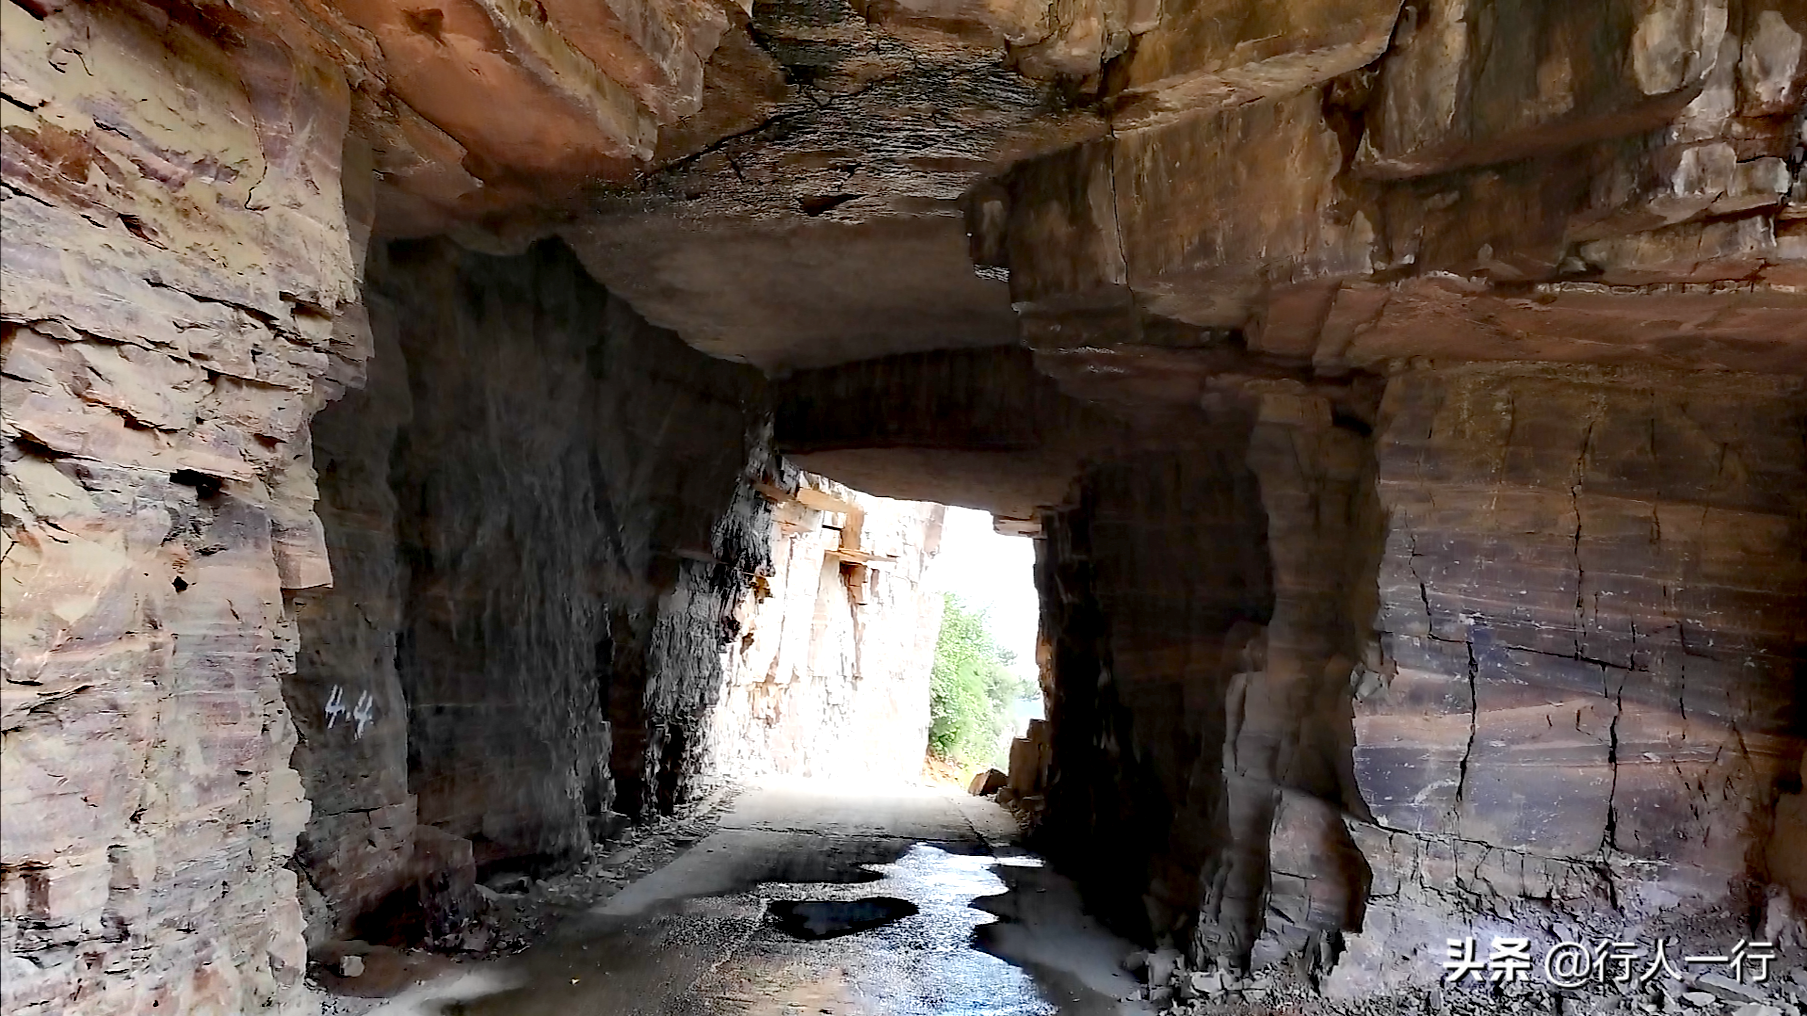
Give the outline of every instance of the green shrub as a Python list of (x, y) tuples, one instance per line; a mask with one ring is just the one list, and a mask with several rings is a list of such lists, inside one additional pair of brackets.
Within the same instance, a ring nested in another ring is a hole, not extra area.
[(967, 608), (955, 595), (945, 593), (945, 606), (931, 674), (931, 720), (928, 751), (937, 756), (966, 767), (994, 763), (1001, 753), (1000, 743), (1012, 704), (1037, 693), (1035, 684), (1010, 672), (1015, 655), (997, 645), (987, 629), (984, 613)]

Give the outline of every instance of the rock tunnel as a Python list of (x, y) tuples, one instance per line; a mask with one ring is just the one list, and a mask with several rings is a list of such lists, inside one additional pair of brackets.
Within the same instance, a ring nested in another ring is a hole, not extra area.
[[(1048, 0), (449, 1), (415, 9), (385, 0), (4, 0), (4, 813), (0, 817), (5, 1009), (9, 1014), (312, 1013), (308, 953), (386, 920), (424, 944), (458, 935), (487, 872), (568, 867), (621, 830), (670, 814), (722, 772), (786, 758), (824, 770), (915, 765), (923, 736), (897, 703), (927, 679), (919, 664), (939, 608), (918, 584), (948, 504), (991, 512), (998, 530), (1034, 539), (1045, 723), (1011, 762), (1014, 819), (1115, 934), (1239, 970), (1292, 969), (1343, 998), (1435, 984), (1444, 941), (1473, 933), (1768, 941), (1807, 950), (1807, 6), (1796, 0)], [(780, 616), (844, 628), (869, 689), (771, 723)], [(853, 754), (848, 730), (888, 732)]]

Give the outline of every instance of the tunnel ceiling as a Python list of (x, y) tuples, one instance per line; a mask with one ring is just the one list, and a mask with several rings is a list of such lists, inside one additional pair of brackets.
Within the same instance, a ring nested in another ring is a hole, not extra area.
[(598, 278), (702, 351), (780, 371), (922, 350), (1023, 343), (1056, 357), (1078, 346), (1189, 345), (1151, 335), (1169, 325), (1237, 331), (1253, 356), (1333, 374), (1421, 357), (1797, 371), (1802, 354), (1801, 8), (1784, 0), (1621, 5), (1623, 12), (1495, 12), (1482, 40), (1478, 0), (1190, 4), (882, 3), (806, 0), (751, 4), (656, 0), (597, 5), (466, 0), (418, 10), (383, 1), (266, 3), (182, 9), (240, 32), (303, 40), (353, 72), (352, 125), (375, 168), (378, 236), (451, 232), (483, 250), (517, 250), (536, 236), (563, 234)]

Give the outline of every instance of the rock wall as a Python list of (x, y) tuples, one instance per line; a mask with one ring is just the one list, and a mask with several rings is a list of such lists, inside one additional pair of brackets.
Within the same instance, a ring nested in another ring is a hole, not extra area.
[(1150, 455), (1098, 467), (1081, 479), (1074, 507), (1047, 517), (1037, 573), (1043, 604), (1042, 630), (1052, 643), (1046, 702), (1052, 749), (1041, 843), (1056, 861), (1077, 872), (1089, 872), (1090, 904), (1119, 925), (1145, 935), (1191, 925), (1206, 859), (1224, 845), (1225, 806), (1220, 756), (1225, 720), (1224, 699), (1238, 659), (1273, 610), (1273, 578), (1257, 479), (1233, 454)]
[(725, 685), (710, 728), (713, 764), (721, 772), (735, 775), (778, 774), (886, 781), (918, 779), (927, 748), (931, 669), (942, 609), (941, 594), (923, 587), (924, 572), (938, 551), (943, 507), (865, 495), (805, 473), (794, 495), (772, 487), (779, 499), (772, 518), (771, 569), (744, 594), (735, 614), (742, 636), (725, 651)]
[(285, 686), (302, 738), (297, 760), (316, 806), (299, 858), (322, 907), (310, 915), (310, 930), (328, 937), (382, 921), (367, 933), (442, 934), (454, 929), (471, 876), (498, 867), (534, 868), (570, 862), (622, 818), (672, 809), (700, 768), (708, 719), (723, 681), (723, 648), (740, 635), (735, 610), (755, 573), (767, 571), (770, 508), (751, 486), (769, 467), (757, 374), (693, 352), (607, 294), (556, 241), (511, 258), (476, 254), (443, 242), (404, 242), (380, 248), (367, 285), (378, 347), (368, 388), (321, 413), (314, 431), (323, 518), (340, 581), (300, 602), (301, 664)]
[(1298, 955), (1347, 993), (1436, 978), (1445, 938), (1514, 928), (1547, 938), (1640, 929), (1707, 945), (1763, 912), (1766, 883), (1791, 884), (1802, 736), (1799, 672), (1807, 653), (1807, 573), (1802, 572), (1807, 466), (1801, 383), (1776, 377), (1480, 366), (1400, 372), (1364, 420), (1284, 385), (1263, 395), (1239, 460), (1128, 461), (1086, 473), (1073, 506), (1051, 515), (1038, 575), (1053, 649), (1049, 686), (1052, 756), (1036, 779), (1047, 784), (1037, 832), (1048, 851), (1091, 878), (1094, 895), (1124, 925), (1189, 943), (1198, 955), (1264, 966)]
[[(1171, 343), (1158, 330), (1173, 323), (1234, 331), (1253, 354), (1334, 377), (1420, 355), (1446, 360), (1554, 361), (1798, 373), (1802, 361), (1800, 189), (1807, 13), (1783, 1), (1628, 3), (1566, 11), (1484, 0), (1349, 5), (1349, 27), (1373, 31), (1398, 14), (1383, 55), (1359, 68), (1316, 62), (1318, 33), (1300, 30), (1289, 39), (1246, 37), (1240, 58), (1274, 45), (1297, 76), (1259, 77), (1266, 94), (1150, 115), (1105, 138), (1018, 163), (968, 209), (976, 248), (1007, 274), (1028, 342), (1050, 356)], [(1136, 48), (1125, 58), (1130, 81), (1147, 59), (1161, 65), (1163, 49)], [(1175, 96), (1152, 86), (1124, 94), (1132, 109)], [(1240, 70), (1255, 73), (1270, 63), (1252, 58)]]
[[(770, 576), (771, 504), (755, 490), (779, 478), (758, 374), (696, 353), (609, 295), (556, 243), (512, 256), (478, 255), (443, 242), (374, 243), (370, 278), (362, 269), (377, 204), (395, 229), (397, 180), (428, 187), (403, 164), (407, 117), (370, 86), (331, 24), (269, 4), (232, 16), (125, 5), (7, 5), (5, 11), (5, 678), (4, 979), (8, 1012), (144, 1012), (306, 1011), (305, 946), (352, 933), (436, 937), (468, 915), (471, 882), (484, 867), (557, 865), (628, 817), (672, 809), (701, 769), (724, 672), (747, 673), (740, 624), (784, 616), (742, 601), (755, 576)], [(935, 602), (915, 589), (937, 525), (929, 508), (880, 510), (874, 501), (860, 595), (803, 669), (871, 678), (851, 702), (809, 706), (897, 736), (883, 769), (900, 772), (922, 725)]]
[(394, 552), (399, 504), (388, 481), (395, 436), (412, 418), (412, 401), (393, 323), (379, 313), (365, 387), (346, 392), (330, 412), (319, 414), (312, 424), (320, 515), (334, 577), (331, 590), (308, 590), (294, 597), (300, 643), (295, 674), (285, 681), (284, 695), (293, 712), (298, 738), (292, 763), (301, 775), (313, 811), (298, 846), (300, 889), (311, 947), (350, 930), (350, 920), (415, 882), (417, 800), (408, 787), (408, 711), (396, 660), (405, 600), (405, 572)]
[[(1358, 970), (1404, 976), (1398, 939), (1425, 940), (1479, 911), (1519, 927), (1601, 929), (1615, 920), (1696, 935), (1736, 931), (1763, 902), (1780, 795), (1796, 781), (1803, 748), (1800, 671), (1807, 654), (1807, 483), (1803, 388), (1796, 380), (1481, 369), (1399, 377), (1389, 389), (1376, 454), (1388, 529), (1379, 571), (1374, 656), (1356, 676), (1354, 772), (1374, 823), (1352, 827), (1374, 870), (1376, 889), (1355, 953)], [(1726, 929), (1688, 925), (1689, 919), (1719, 914)]]
[(367, 349), (356, 307), (358, 213), (348, 217), (339, 177), (351, 97), (342, 67), (304, 47), (200, 24), (193, 11), (127, 4), (2, 6), (4, 25), (3, 379), (4, 543), (4, 823), (0, 830), (0, 1006), (10, 1013), (306, 1013), (302, 920), (288, 858), (310, 810), (290, 758), (296, 732), (279, 682), (295, 667), (296, 635), (290, 592), (330, 581), (309, 468), (308, 416), (356, 376)]

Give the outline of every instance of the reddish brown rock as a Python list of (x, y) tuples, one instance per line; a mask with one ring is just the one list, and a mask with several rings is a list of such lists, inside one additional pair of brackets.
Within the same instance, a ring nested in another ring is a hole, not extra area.
[(1325, 81), (1370, 64), (1386, 51), (1402, 6), (1397, 0), (1333, 0), (1326, 2), (1267, 4), (1243, 2), (1159, 6), (1157, 22), (1139, 34), (1119, 73), (1117, 124), (1135, 127), (1195, 109), (1205, 109), (1300, 93)]
[[(1356, 782), (1388, 845), (1363, 848), (1379, 879), (1403, 877), (1398, 850), (1499, 850), (1531, 859), (1575, 886), (1548, 903), (1562, 919), (1592, 921), (1598, 880), (1609, 880), (1621, 919), (1650, 921), (1679, 899), (1701, 912), (1735, 906), (1749, 858), (1769, 841), (1775, 782), (1793, 769), (1801, 737), (1786, 718), (1795, 707), (1786, 673), (1797, 654), (1807, 578), (1787, 550), (1801, 494), (1799, 444), (1788, 437), (1802, 413), (1798, 383), (1754, 377), (1708, 381), (1675, 374), (1558, 375), (1532, 370), (1473, 369), (1402, 377), (1390, 386), (1378, 448), (1379, 493), (1391, 521), (1379, 575), (1378, 656), (1358, 677), (1354, 754)], [(1467, 917), (1436, 901), (1433, 878), (1388, 903), (1390, 919), (1460, 925)], [(1363, 946), (1349, 978), (1360, 981), (1364, 963), (1391, 968)], [(1503, 899), (1540, 896), (1529, 887), (1493, 892)], [(1423, 976), (1402, 966), (1391, 977)]]
[(285, 590), (322, 581), (320, 531), (310, 527), (306, 421), (324, 398), (316, 383), (354, 368), (362, 353), (335, 337), (334, 320), (356, 300), (356, 262), (338, 181), (349, 99), (341, 68), (319, 54), (252, 43), (227, 47), (151, 8), (73, 7), (42, 18), (6, 4), (5, 239), (5, 652), (4, 1003), (9, 1011), (91, 1013), (305, 1011), (303, 934), (294, 872), (284, 866), (310, 810), (290, 761), (295, 734), (278, 679), (294, 667), (294, 630)]
[(998, 793), (1007, 785), (1008, 779), (1006, 773), (996, 769), (989, 769), (982, 772), (975, 774), (968, 787), (969, 794), (976, 796), (990, 796)]
[(1379, 66), (1377, 101), (1369, 117), (1358, 164), (1367, 172), (1392, 176), (1415, 176), (1470, 165), (1500, 162), (1564, 148), (1599, 137), (1628, 134), (1665, 125), (1702, 90), (1716, 62), (1728, 19), (1727, 5), (1716, 0), (1624, 4), (1610, 7), (1495, 3), (1490, 0), (1437, 0), (1406, 6), (1390, 50)]

